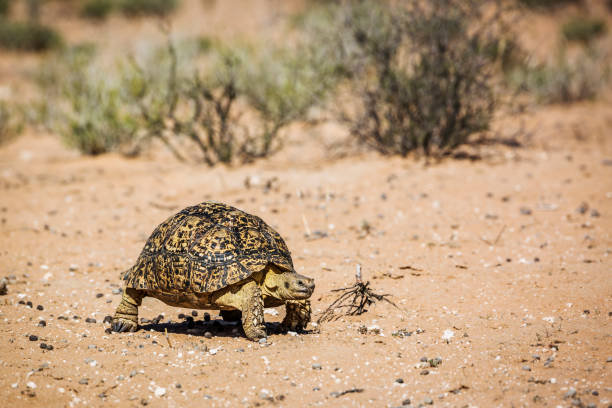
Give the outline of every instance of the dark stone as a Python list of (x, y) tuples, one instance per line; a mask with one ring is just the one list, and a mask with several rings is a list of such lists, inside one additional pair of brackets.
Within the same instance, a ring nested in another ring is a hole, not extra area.
[(38, 341), (38, 336), (34, 335), (30, 335), (29, 338), (30, 341)]

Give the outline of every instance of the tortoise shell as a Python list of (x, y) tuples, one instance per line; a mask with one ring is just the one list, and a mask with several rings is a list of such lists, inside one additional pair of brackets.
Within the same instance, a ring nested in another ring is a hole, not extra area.
[(150, 236), (134, 266), (127, 271), (124, 278), (127, 287), (167, 293), (210, 293), (246, 279), (254, 273), (261, 271), (270, 263), (288, 272), (295, 273), (290, 253), (282, 237), (260, 218), (225, 204), (213, 202), (205, 202), (198, 205), (185, 208), (159, 225)]

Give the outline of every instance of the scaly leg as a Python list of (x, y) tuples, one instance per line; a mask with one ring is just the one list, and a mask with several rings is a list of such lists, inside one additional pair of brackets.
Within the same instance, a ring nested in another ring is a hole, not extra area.
[(143, 292), (132, 288), (125, 288), (123, 292), (122, 299), (118, 307), (112, 320), (111, 327), (114, 332), (135, 332), (138, 328), (138, 308), (141, 304), (144, 294)]
[(282, 325), (285, 329), (293, 331), (304, 330), (311, 319), (311, 306), (309, 300), (290, 300), (285, 302), (286, 314), (283, 320)]
[(260, 288), (254, 280), (243, 285), (239, 292), (242, 305), (241, 309), (242, 313), (242, 324), (246, 337), (251, 340), (256, 341), (267, 336), (265, 326), (263, 314), (264, 310), (263, 299)]

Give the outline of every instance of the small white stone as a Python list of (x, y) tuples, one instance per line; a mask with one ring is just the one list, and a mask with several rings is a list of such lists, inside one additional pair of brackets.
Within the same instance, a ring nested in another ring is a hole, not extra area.
[(12, 384), (11, 383), (11, 388), (17, 388), (19, 384), (17, 382)]
[(37, 386), (34, 382), (30, 381), (26, 384), (28, 388), (35, 389)]
[(166, 394), (166, 389), (162, 387), (156, 387), (154, 393), (156, 397), (160, 397)]
[(553, 324), (555, 320), (555, 318), (551, 316), (546, 316), (548, 317), (544, 317), (541, 319), (551, 324)]
[(446, 329), (443, 334), (442, 337), (442, 339), (448, 342), (449, 341), (454, 337), (454, 333), (453, 330), (449, 329)]

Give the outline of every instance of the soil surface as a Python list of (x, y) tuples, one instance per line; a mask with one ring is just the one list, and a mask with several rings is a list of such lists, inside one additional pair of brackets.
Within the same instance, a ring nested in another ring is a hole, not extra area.
[[(612, 156), (610, 103), (600, 102), (567, 108), (552, 108), (497, 122), (497, 128), (509, 129), (523, 122), (529, 143), (520, 149), (495, 146), (479, 150), (482, 160), (450, 160), (431, 165), (414, 159), (385, 158), (371, 154), (328, 160), (307, 143), (295, 143), (282, 155), (241, 168), (209, 167), (175, 163), (164, 153), (132, 161), (115, 154), (86, 159), (63, 147), (55, 136), (25, 135), (0, 149), (0, 275), (8, 278), (8, 294), (0, 298), (0, 398), (6, 406), (184, 406), (196, 404), (215, 406), (398, 406), (410, 399), (413, 405), (432, 403), (437, 406), (570, 406), (573, 402), (607, 407), (612, 400), (611, 363), (612, 265)], [(193, 315), (191, 310), (172, 308), (155, 299), (145, 298), (139, 317), (151, 320), (163, 314), (160, 324), (143, 323), (140, 331), (132, 334), (108, 334), (104, 316), (112, 315), (120, 299), (121, 273), (133, 264), (150, 232), (162, 221), (183, 207), (206, 200), (223, 201), (260, 216), (285, 237), (298, 272), (316, 278), (316, 289), (312, 299), (315, 321), (337, 295), (331, 289), (352, 285), (357, 263), (374, 291), (387, 295), (400, 309), (384, 302), (373, 304), (366, 313), (308, 327), (308, 333), (274, 334), (284, 314), (283, 307), (265, 312), (270, 334), (265, 345), (248, 341), (237, 326), (221, 323), (217, 312), (210, 312), (212, 323), (204, 323), (204, 311), (198, 311), (192, 323), (178, 314)]]
[[(612, 97), (604, 95), (600, 101), (567, 107), (529, 108), (522, 115), (505, 113), (496, 119), (492, 134), (506, 141), (517, 137), (523, 146), (513, 148), (497, 144), (464, 149), (461, 158), (435, 163), (352, 152), (344, 158), (335, 148), (339, 129), (329, 124), (313, 128), (291, 127), (286, 149), (268, 160), (242, 167), (213, 167), (179, 163), (161, 149), (134, 160), (113, 154), (86, 158), (64, 147), (56, 136), (30, 132), (0, 147), (0, 278), (7, 278), (6, 295), (0, 295), (0, 400), (5, 407), (152, 406), (280, 406), (516, 406), (610, 406), (612, 398)], [(158, 224), (182, 208), (207, 200), (223, 201), (261, 217), (285, 238), (298, 272), (314, 278), (313, 321), (306, 333), (277, 333), (284, 308), (266, 310), (269, 336), (265, 344), (248, 341), (237, 325), (222, 323), (216, 311), (210, 311), (211, 322), (205, 322), (205, 312), (171, 307), (147, 297), (140, 308), (141, 330), (127, 334), (108, 333), (105, 317), (112, 315), (121, 298), (121, 274), (133, 264), (149, 235)], [(275, 25), (302, 2), (248, 1), (234, 19), (237, 1), (192, 1), (178, 12), (173, 29), (180, 34), (220, 34), (224, 36), (281, 35)], [(164, 41), (157, 22), (114, 16), (97, 26), (85, 25), (77, 15), (69, 15), (56, 22), (70, 44), (95, 39), (116, 54), (152, 37)], [(376, 302), (365, 314), (314, 324), (339, 294), (331, 290), (354, 284), (357, 264), (371, 289), (396, 303)], [(26, 78), (39, 60), (5, 52), (0, 58), (0, 82), (17, 97), (32, 92)], [(54, 2), (42, 19), (49, 22), (62, 13), (61, 2)], [(530, 25), (540, 30), (557, 31), (557, 24)]]

